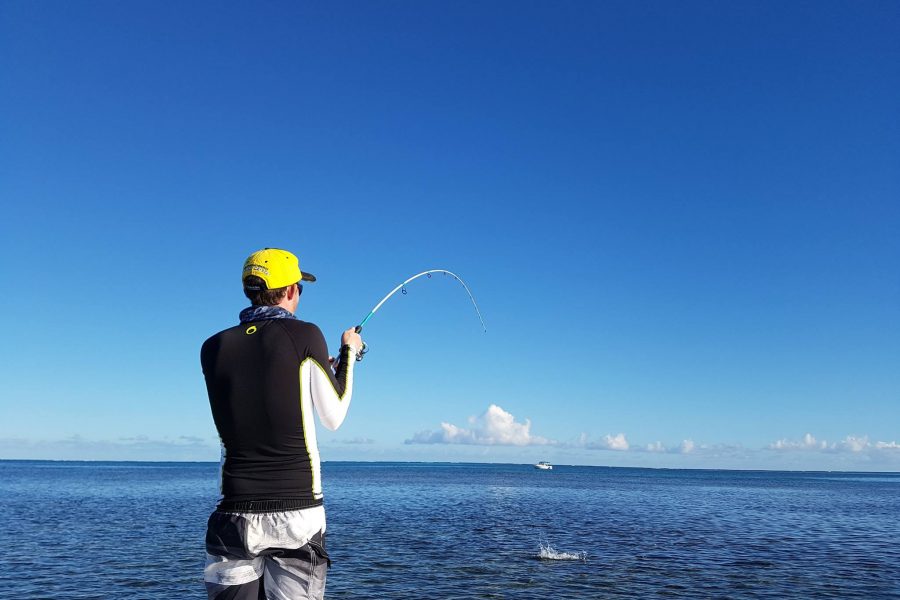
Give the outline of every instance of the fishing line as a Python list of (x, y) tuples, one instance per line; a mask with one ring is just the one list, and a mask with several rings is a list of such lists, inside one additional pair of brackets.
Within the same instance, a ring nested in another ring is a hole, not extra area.
[[(484, 321), (474, 297), (466, 283), (457, 275), (450, 271), (442, 269), (432, 269), (417, 274), (405, 280), (394, 288), (379, 302), (375, 306), (355, 328), (355, 332), (359, 333), (367, 323), (381, 307), (386, 301), (399, 291), (404, 295), (407, 295), (406, 285), (419, 278), (425, 276), (430, 279), (434, 273), (439, 273), (450, 276), (461, 284), (470, 298), (484, 331), (487, 331)], [(364, 354), (369, 350), (364, 342), (363, 347), (357, 357), (357, 360), (362, 360)]]

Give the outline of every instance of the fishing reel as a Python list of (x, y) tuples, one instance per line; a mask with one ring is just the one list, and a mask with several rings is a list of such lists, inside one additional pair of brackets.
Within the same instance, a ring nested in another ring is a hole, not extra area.
[[(363, 340), (362, 346), (356, 356), (356, 361), (362, 361), (364, 355), (368, 352), (368, 348), (367, 344)], [(362, 329), (362, 324), (356, 326), (354, 330), (358, 335)]]

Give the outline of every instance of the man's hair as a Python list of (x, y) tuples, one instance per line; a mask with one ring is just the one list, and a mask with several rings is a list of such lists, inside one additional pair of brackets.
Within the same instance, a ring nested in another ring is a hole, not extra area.
[[(270, 290), (265, 289), (265, 283), (261, 278), (254, 276), (248, 276), (243, 279), (244, 285), (244, 293), (254, 306), (274, 306), (280, 303), (291, 286), (287, 286)], [(257, 290), (247, 289), (247, 285), (261, 288)]]

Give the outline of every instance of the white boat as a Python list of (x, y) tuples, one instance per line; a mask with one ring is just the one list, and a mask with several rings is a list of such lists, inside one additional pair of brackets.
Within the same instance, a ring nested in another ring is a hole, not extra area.
[(535, 469), (546, 470), (552, 470), (553, 466), (548, 462), (544, 461), (541, 461), (534, 465)]

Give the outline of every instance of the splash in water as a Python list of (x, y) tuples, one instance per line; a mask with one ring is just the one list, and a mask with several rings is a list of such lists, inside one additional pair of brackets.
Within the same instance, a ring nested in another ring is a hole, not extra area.
[(586, 561), (586, 552), (583, 551), (574, 553), (570, 552), (556, 551), (549, 543), (539, 542), (540, 551), (537, 557), (542, 560), (575, 560)]

